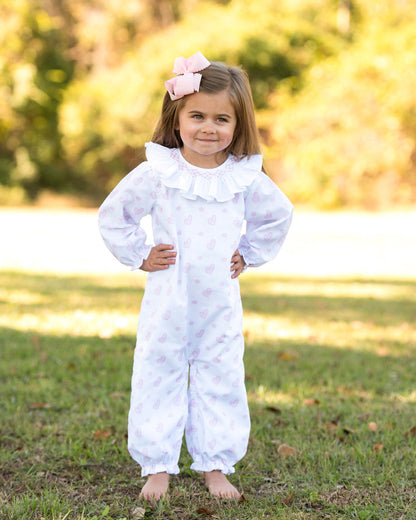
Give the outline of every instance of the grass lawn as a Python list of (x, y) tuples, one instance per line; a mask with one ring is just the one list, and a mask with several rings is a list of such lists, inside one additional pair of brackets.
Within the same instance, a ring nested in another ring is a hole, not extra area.
[(182, 473), (172, 479), (170, 498), (153, 509), (137, 500), (143, 481), (126, 448), (126, 429), (135, 331), (145, 277), (132, 274), (113, 276), (55, 276), (0, 271), (0, 486), (0, 518), (10, 520), (177, 519), (181, 520), (330, 519), (416, 519), (416, 280), (360, 279), (319, 280), (247, 274), (240, 277), (245, 311), (246, 375), (253, 427), (248, 452), (230, 479), (244, 494), (245, 501), (229, 503), (210, 498), (204, 489), (202, 476), (189, 470), (190, 459), (184, 448), (180, 462)]

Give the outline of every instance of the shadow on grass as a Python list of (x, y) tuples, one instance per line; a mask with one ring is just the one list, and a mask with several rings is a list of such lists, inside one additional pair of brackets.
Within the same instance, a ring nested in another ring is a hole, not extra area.
[[(311, 320), (363, 322), (385, 327), (397, 325), (407, 321), (411, 323), (416, 321), (416, 281), (412, 280), (332, 279), (282, 278), (259, 276), (254, 276), (241, 281), (244, 310), (272, 316), (292, 316), (301, 321)], [(357, 287), (357, 292), (362, 294), (355, 295), (352, 287)], [(308, 287), (304, 294), (302, 291), (303, 286)], [(337, 290), (344, 294), (337, 295)], [(352, 294), (345, 294), (349, 289)], [(368, 290), (362, 290), (367, 286)]]
[[(337, 349), (332, 346), (314, 342), (301, 344), (290, 340), (280, 340), (276, 342), (257, 342), (249, 343), (246, 349), (245, 361), (247, 385), (248, 391), (256, 392), (259, 386), (263, 388), (260, 398), (264, 395), (264, 404), (290, 407), (302, 405), (305, 399), (315, 399), (324, 406), (331, 406), (339, 400), (347, 400), (352, 404), (366, 407), (377, 406), (380, 401), (382, 407), (396, 405), (402, 400), (410, 398), (415, 389), (414, 376), (416, 365), (414, 356), (391, 356), (363, 350)], [(389, 342), (384, 342), (385, 347), (389, 348)]]

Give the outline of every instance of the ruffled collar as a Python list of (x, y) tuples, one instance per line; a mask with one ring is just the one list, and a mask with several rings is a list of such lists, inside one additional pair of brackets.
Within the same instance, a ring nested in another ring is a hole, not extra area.
[(150, 142), (146, 145), (146, 157), (159, 175), (162, 183), (169, 188), (179, 189), (184, 198), (194, 200), (199, 197), (205, 200), (223, 202), (233, 199), (235, 194), (244, 192), (254, 179), (262, 167), (262, 155), (256, 155), (239, 160), (232, 155), (222, 164), (218, 167), (210, 169), (206, 169), (194, 166), (187, 162), (178, 148), (170, 149), (158, 144)]

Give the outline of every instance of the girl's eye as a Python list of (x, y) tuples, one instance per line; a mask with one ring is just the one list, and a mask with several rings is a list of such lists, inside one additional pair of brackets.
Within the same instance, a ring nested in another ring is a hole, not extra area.
[(193, 116), (192, 114), (192, 118), (200, 120), (198, 119), (202, 119), (202, 115), (198, 114), (194, 114)]
[(227, 118), (219, 117), (218, 120), (219, 122), (224, 123), (228, 122), (228, 119)]

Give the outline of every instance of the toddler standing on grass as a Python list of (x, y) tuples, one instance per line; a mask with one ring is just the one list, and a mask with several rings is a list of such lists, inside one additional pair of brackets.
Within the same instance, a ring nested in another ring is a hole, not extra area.
[[(188, 450), (193, 459), (192, 470), (205, 473), (205, 482), (211, 494), (226, 498), (239, 498), (240, 492), (226, 479), (247, 450), (250, 422), (244, 379), (242, 319), (242, 308), (238, 278), (245, 268), (258, 266), (273, 259), (281, 248), (291, 222), (292, 204), (263, 171), (251, 92), (247, 77), (241, 69), (209, 61), (199, 52), (188, 59), (176, 58), (174, 68), (175, 77), (167, 82), (161, 115), (151, 142), (146, 144), (146, 160), (123, 179), (103, 203), (99, 212), (99, 227), (106, 245), (120, 262), (149, 273), (141, 307), (134, 360), (128, 428), (128, 446), (130, 454), (138, 462), (147, 481), (141, 492), (142, 498), (159, 500), (168, 493), (169, 475), (179, 473), (178, 463), (184, 431)], [(146, 235), (140, 224), (141, 218), (151, 214), (155, 246), (146, 245)], [(246, 224), (246, 235), (240, 236), (244, 220)]]

